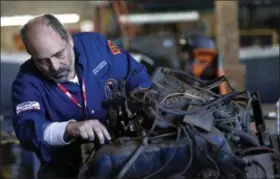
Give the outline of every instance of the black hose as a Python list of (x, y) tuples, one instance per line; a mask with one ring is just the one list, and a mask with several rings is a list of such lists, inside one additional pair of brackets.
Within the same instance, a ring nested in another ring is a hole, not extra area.
[(206, 89), (201, 87), (191, 86), (194, 88), (198, 90), (204, 91), (205, 92), (214, 97), (220, 97), (221, 95), (211, 91), (211, 90)]
[(255, 164), (256, 165), (262, 170), (264, 174), (264, 178), (267, 179), (268, 179), (266, 170), (265, 169), (258, 161), (254, 160), (253, 160), (249, 162), (249, 166), (251, 164)]
[(206, 85), (208, 83), (204, 80), (200, 80), (202, 79), (197, 78), (194, 76), (186, 72), (179, 70), (167, 68), (162, 68), (162, 72), (165, 73), (170, 73), (181, 74), (186, 76), (193, 80), (202, 84)]
[[(198, 100), (191, 100), (189, 101), (184, 103), (184, 107), (185, 106), (189, 105), (198, 106), (202, 106), (206, 103), (204, 102), (202, 102)], [(166, 108), (181, 108), (183, 106), (182, 104), (178, 104), (174, 103), (176, 104), (164, 104), (162, 105)], [(171, 96), (170, 98), (172, 98)]]
[(235, 97), (245, 92), (232, 92), (232, 93), (225, 95), (217, 99), (212, 101), (205, 105), (200, 108), (197, 108), (193, 110), (192, 109), (185, 111), (184, 110), (176, 111), (169, 109), (168, 109), (163, 106), (159, 106), (159, 109), (164, 112), (175, 115), (183, 115), (183, 116), (185, 115), (194, 114), (199, 112), (205, 110), (211, 106), (222, 102), (230, 100)]
[(242, 150), (236, 152), (240, 153), (241, 156), (243, 156), (247, 153), (252, 152), (263, 151), (267, 151), (275, 153), (280, 159), (280, 156), (279, 151), (278, 153), (275, 149), (267, 147), (264, 147), (260, 146), (262, 147), (257, 147), (249, 148)]
[(176, 176), (180, 176), (185, 174), (190, 167), (193, 161), (193, 157), (194, 153), (193, 148), (193, 142), (185, 127), (182, 124), (181, 127), (184, 133), (187, 140), (187, 142), (189, 145), (189, 151), (190, 155), (189, 156), (190, 158), (187, 165), (186, 166), (183, 170), (177, 173), (170, 176), (169, 178), (176, 178)]
[(129, 97), (139, 103), (145, 104), (149, 104), (149, 102), (147, 102), (143, 99), (138, 99), (140, 98), (136, 97), (136, 94), (138, 94), (149, 91), (149, 89), (140, 87), (138, 87), (134, 89), (129, 93)]
[[(205, 152), (204, 151), (198, 144), (197, 146), (198, 148), (209, 161), (214, 164), (216, 170), (216, 174), (215, 179), (218, 179), (221, 173), (220, 174), (220, 169), (216, 161)], [(192, 127), (191, 125), (192, 129), (194, 129), (193, 125)], [(197, 129), (196, 132), (198, 132)]]
[(255, 147), (259, 147), (260, 145), (259, 141), (251, 135), (250, 134), (238, 129), (234, 129), (233, 132), (233, 134), (241, 138), (241, 139), (249, 144), (250, 144)]
[(167, 68), (162, 68), (162, 71), (166, 73), (174, 73), (181, 74), (188, 77), (193, 80), (200, 83), (201, 84), (203, 84), (205, 86), (212, 84), (220, 80), (228, 82), (227, 83), (227, 84), (231, 91), (235, 91), (233, 87), (230, 84), (228, 80), (225, 76), (218, 77), (217, 79), (211, 80), (202, 80), (186, 72), (179, 70)]
[(243, 160), (242, 158), (231, 153), (225, 150), (218, 145), (214, 143), (201, 134), (194, 126), (190, 125), (189, 125), (193, 131), (210, 144), (221, 150), (225, 153), (232, 157), (232, 158), (234, 162), (235, 163), (240, 166), (245, 166), (247, 165), (247, 161)]
[(239, 137), (246, 142), (252, 145), (252, 146), (259, 147), (260, 145), (260, 144), (256, 138), (255, 138), (251, 135), (250, 134), (238, 129), (232, 127), (227, 125), (222, 125), (220, 124), (216, 126), (217, 128), (223, 132), (232, 133), (232, 134), (237, 136)]

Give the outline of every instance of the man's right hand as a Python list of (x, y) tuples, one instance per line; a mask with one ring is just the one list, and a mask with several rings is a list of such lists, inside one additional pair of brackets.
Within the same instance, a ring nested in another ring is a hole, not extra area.
[(96, 139), (96, 135), (99, 140), (100, 144), (104, 144), (105, 140), (111, 140), (110, 134), (109, 133), (104, 125), (102, 124), (97, 120), (87, 120), (83, 121), (75, 122), (77, 121), (71, 121), (67, 124), (66, 129), (66, 134), (70, 136), (70, 137), (79, 138), (83, 138), (81, 139), (92, 141)]

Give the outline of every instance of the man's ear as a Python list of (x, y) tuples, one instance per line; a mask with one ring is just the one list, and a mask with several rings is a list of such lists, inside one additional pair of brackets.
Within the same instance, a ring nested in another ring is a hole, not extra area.
[(72, 46), (70, 47), (74, 47), (74, 43), (70, 32), (68, 30), (67, 32), (68, 40), (70, 45)]

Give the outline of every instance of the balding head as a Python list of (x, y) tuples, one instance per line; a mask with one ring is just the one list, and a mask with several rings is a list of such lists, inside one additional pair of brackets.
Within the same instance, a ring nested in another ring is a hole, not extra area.
[(37, 67), (43, 74), (52, 79), (58, 82), (62, 82), (72, 77), (74, 69), (74, 58), (73, 41), (69, 33), (65, 29), (61, 23), (52, 15), (48, 14), (36, 17), (31, 20), (25, 25), (22, 28), (20, 32), (22, 40), (25, 46), (27, 51), (32, 57), (32, 59)]
[(32, 19), (26, 24), (21, 28), (20, 33), (22, 40), (27, 50), (28, 50), (28, 43), (31, 35), (31, 38), (35, 35), (39, 34), (42, 35), (41, 30), (45, 27), (49, 27), (53, 30), (60, 36), (62, 40), (68, 41), (69, 39), (69, 34), (62, 24), (60, 22), (56, 17), (50, 14), (45, 14), (41, 16), (38, 16)]

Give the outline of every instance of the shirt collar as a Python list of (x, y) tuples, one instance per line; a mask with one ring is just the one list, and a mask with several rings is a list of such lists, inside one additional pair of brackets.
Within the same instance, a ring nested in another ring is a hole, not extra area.
[(84, 64), (83, 65), (83, 60), (82, 55), (79, 49), (75, 47), (74, 48), (75, 58), (75, 62), (83, 66)]
[(79, 79), (79, 83), (81, 83), (81, 79), (83, 78), (84, 74), (84, 64), (83, 62), (84, 58), (81, 52), (78, 48), (74, 47), (75, 58), (75, 62), (77, 73), (77, 75)]

